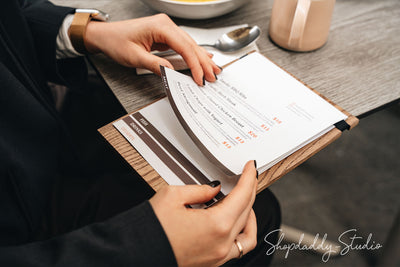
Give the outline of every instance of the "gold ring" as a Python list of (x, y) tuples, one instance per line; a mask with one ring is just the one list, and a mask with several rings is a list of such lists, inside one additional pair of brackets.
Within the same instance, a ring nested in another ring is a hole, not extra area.
[(243, 257), (243, 247), (241, 243), (236, 239), (234, 240), (235, 244), (237, 247), (239, 251), (239, 255), (238, 257), (239, 259)]

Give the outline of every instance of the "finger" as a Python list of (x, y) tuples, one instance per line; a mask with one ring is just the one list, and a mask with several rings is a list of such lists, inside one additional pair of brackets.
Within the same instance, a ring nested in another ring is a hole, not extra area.
[(247, 241), (252, 240), (253, 240), (253, 242), (247, 242), (247, 245), (249, 246), (245, 246), (249, 249), (250, 252), (254, 247), (251, 245), (254, 245), (254, 241), (256, 241), (257, 239), (257, 222), (255, 213), (253, 209), (251, 209), (250, 213), (247, 219), (247, 221), (242, 233), (246, 238)]
[(183, 32), (189, 41), (189, 42), (193, 43), (194, 46), (201, 65), (203, 69), (205, 79), (208, 81), (213, 82), (217, 79), (215, 75), (220, 73), (220, 69), (218, 67), (214, 62), (212, 59), (214, 56), (214, 54), (208, 51), (203, 47), (198, 45), (197, 44), (187, 32), (183, 31)]
[(179, 191), (177, 194), (179, 198), (179, 201), (184, 205), (202, 204), (207, 202), (214, 198), (220, 191), (221, 187), (220, 183), (219, 183), (214, 187), (213, 187), (209, 185), (193, 185), (179, 186)]
[(217, 78), (213, 71), (212, 64), (211, 65), (210, 61), (213, 61), (206, 55), (202, 57), (206, 57), (200, 59), (200, 63), (202, 67), (204, 74), (205, 80), (209, 81), (210, 82), (215, 82)]
[(248, 219), (249, 214), (254, 210), (252, 208), (256, 197), (257, 191), (257, 185), (258, 183), (256, 181), (256, 185), (255, 185), (251, 196), (251, 200), (249, 201), (248, 205), (244, 210), (237, 220), (236, 223), (233, 228), (233, 232), (240, 233), (243, 229)]
[(253, 210), (254, 209), (252, 209), (256, 194), (256, 191), (254, 190), (251, 200), (248, 205), (241, 214), (238, 219), (236, 219), (235, 223), (233, 226), (232, 233), (235, 235), (237, 235), (242, 232), (244, 228), (245, 228), (248, 221), (250, 215)]
[(196, 48), (196, 52), (199, 59), (199, 61), (203, 70), (205, 79), (206, 80), (210, 82), (214, 82), (217, 80), (216, 73), (217, 71), (219, 74), (220, 70), (219, 69), (210, 56), (210, 53), (205, 49), (203, 47), (197, 46)]
[(201, 86), (204, 85), (204, 73), (203, 66), (202, 66), (196, 53), (192, 50), (185, 49), (180, 51), (176, 50), (182, 57), (191, 71), (193, 79), (196, 83), (197, 84)]
[(221, 73), (222, 69), (216, 65), (214, 61), (212, 59), (208, 60), (210, 61), (209, 65), (211, 66), (211, 74), (213, 74), (216, 80), (217, 78), (218, 80), (217, 75)]
[(170, 49), (170, 47), (168, 45), (160, 43), (154, 43), (151, 48), (152, 52), (153, 50), (164, 51)]
[(147, 69), (153, 72), (158, 75), (160, 75), (160, 65), (172, 69), (174, 69), (173, 65), (167, 60), (163, 58), (159, 57), (147, 52), (142, 52), (144, 53), (140, 53), (139, 60), (140, 64), (139, 66), (143, 68)]
[(243, 211), (241, 215), (235, 220), (233, 225), (232, 228), (232, 235), (235, 236), (236, 236), (242, 232), (246, 225), (251, 212), (252, 212), (252, 207), (254, 202), (255, 196), (256, 195), (254, 191), (254, 195), (248, 205)]
[(245, 255), (251, 251), (256, 247), (257, 243), (257, 225), (255, 213), (252, 209), (250, 214), (249, 214), (247, 222), (245, 227), (243, 230), (243, 232), (236, 236), (233, 240), (232, 246), (230, 251), (227, 257), (228, 261), (229, 259), (238, 258), (240, 254), (239, 247), (235, 244), (235, 240), (237, 240), (241, 246), (243, 250), (243, 255)]
[[(203, 81), (204, 75), (203, 68), (200, 62), (199, 57), (196, 51), (198, 47), (194, 40), (184, 31), (177, 26), (171, 21), (169, 23), (170, 25), (169, 30), (173, 30), (174, 32), (167, 35), (166, 36), (164, 32), (160, 32), (160, 35), (157, 39), (166, 44), (182, 56), (192, 73), (192, 76), (195, 82), (199, 85), (203, 85)], [(209, 58), (208, 57), (205, 53), (205, 57)]]
[(181, 55), (184, 60), (191, 71), (193, 79), (198, 85), (203, 86), (204, 84), (204, 73), (203, 68), (199, 60), (199, 58), (196, 52), (195, 51), (195, 45), (189, 45), (183, 46), (185, 47), (179, 46), (179, 47), (174, 44), (169, 44), (169, 46), (179, 54)]
[[(228, 194), (220, 205), (216, 206), (216, 208), (221, 210), (226, 216), (230, 216), (235, 221), (246, 210), (248, 211), (250, 206), (254, 203), (254, 196), (257, 184), (256, 174), (256, 170), (254, 161), (248, 161), (245, 166), (242, 174), (237, 184), (229, 194)], [(231, 208), (225, 208), (229, 206)]]
[(211, 64), (213, 71), (214, 75), (215, 73), (216, 75), (221, 73), (222, 69), (219, 67), (217, 65), (212, 59), (214, 56), (215, 55), (205, 49), (206, 48), (202, 47), (199, 46), (208, 56), (211, 60), (208, 62)]
[(214, 63), (213, 65), (213, 69), (214, 73), (218, 75), (219, 74), (222, 72), (222, 68), (217, 65)]
[[(245, 228), (243, 232), (236, 237), (236, 240), (241, 244), (243, 251), (243, 255), (245, 255), (251, 251), (256, 247), (257, 243), (257, 224), (255, 215), (253, 209), (248, 218), (248, 221)], [(236, 255), (239, 255), (239, 248), (238, 251)]]
[(205, 49), (204, 47), (200, 46), (199, 47), (202, 51), (203, 52), (206, 54), (207, 54), (207, 55), (211, 60), (213, 57), (215, 55)]

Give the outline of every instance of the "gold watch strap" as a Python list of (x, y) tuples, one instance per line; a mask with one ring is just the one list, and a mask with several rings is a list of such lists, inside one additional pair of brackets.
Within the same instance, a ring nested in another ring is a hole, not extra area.
[(87, 25), (91, 19), (91, 14), (89, 13), (75, 13), (72, 23), (69, 29), (69, 35), (71, 42), (73, 46), (76, 51), (83, 54), (87, 54), (88, 52), (84, 44), (84, 38), (86, 30)]

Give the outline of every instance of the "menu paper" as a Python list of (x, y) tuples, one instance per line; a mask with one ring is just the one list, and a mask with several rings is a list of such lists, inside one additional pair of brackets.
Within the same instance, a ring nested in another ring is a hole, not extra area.
[(114, 125), (119, 131), (168, 184), (174, 185), (195, 184), (204, 184), (214, 180), (221, 180), (222, 190), (211, 203), (221, 199), (233, 189), (246, 162), (250, 160), (257, 160), (259, 173), (263, 172), (291, 154), (331, 130), (334, 124), (347, 118), (347, 116), (286, 72), (258, 53), (252, 53), (225, 68), (214, 83), (206, 82), (205, 86), (199, 86), (188, 76), (167, 68), (161, 67), (162, 81), (168, 97), (157, 101), (115, 122)]
[(203, 152), (217, 162), (227, 174), (236, 175), (240, 174), (245, 163), (251, 159), (256, 159), (260, 166), (270, 166), (274, 162), (300, 146), (332, 128), (335, 123), (348, 117), (290, 75), (258, 53), (252, 53), (228, 67), (218, 76), (218, 80), (214, 83), (208, 83), (204, 86), (199, 86), (189, 77), (164, 67), (164, 80), (167, 94), (177, 116), (183, 126)]

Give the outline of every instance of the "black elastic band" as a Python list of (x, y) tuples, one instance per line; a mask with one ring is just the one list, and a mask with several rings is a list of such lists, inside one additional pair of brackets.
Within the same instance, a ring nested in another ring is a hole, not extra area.
[(247, 53), (239, 57), (239, 60), (249, 55), (249, 53)]
[(344, 120), (342, 120), (338, 122), (333, 125), (338, 129), (343, 132), (345, 130), (350, 130), (350, 125)]

